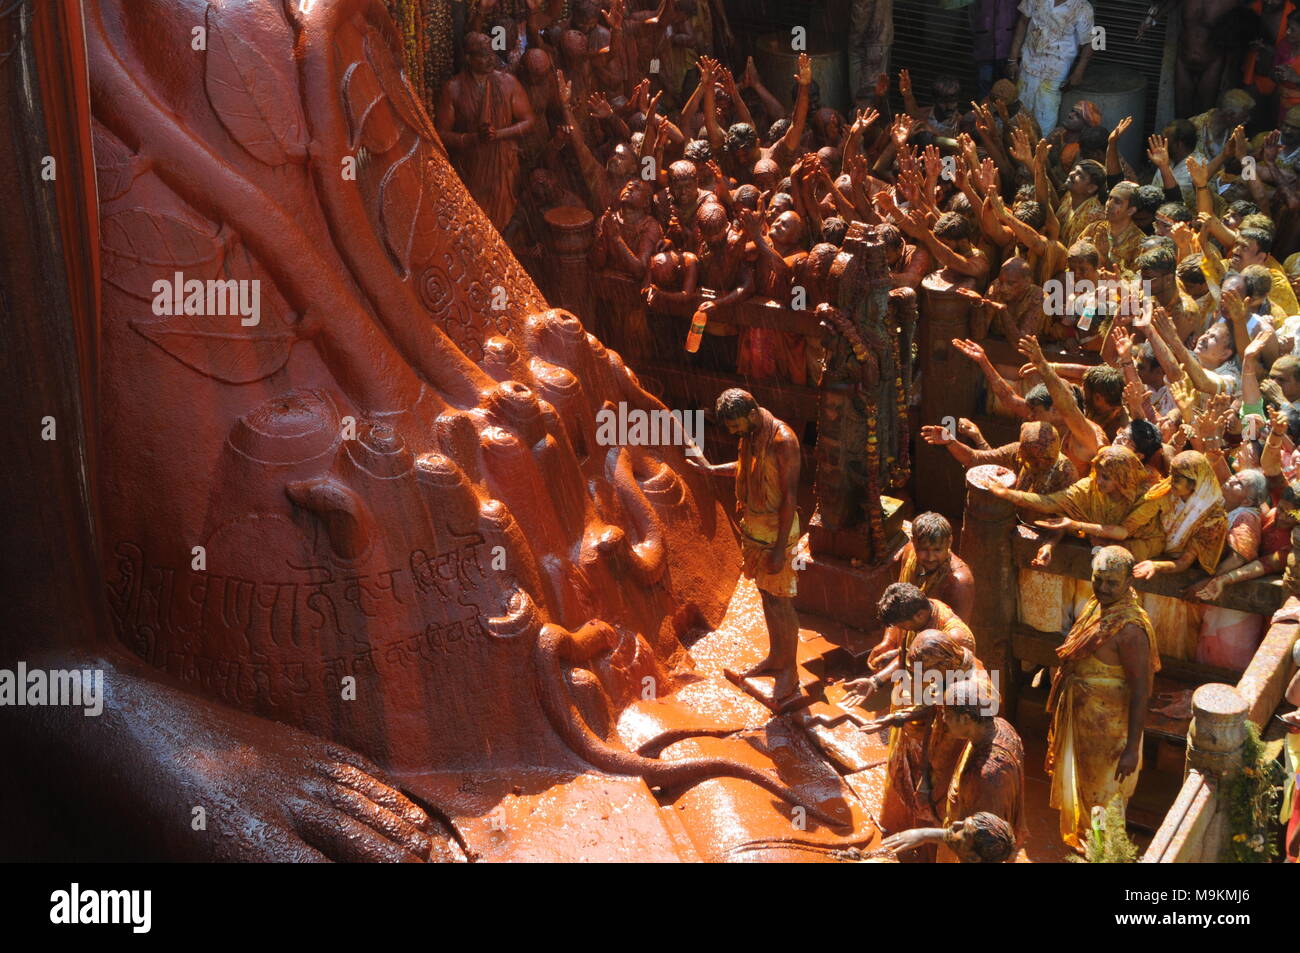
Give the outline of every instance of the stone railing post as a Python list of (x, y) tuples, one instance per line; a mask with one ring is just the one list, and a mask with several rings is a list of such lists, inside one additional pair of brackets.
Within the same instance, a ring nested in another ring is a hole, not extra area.
[[(970, 417), (976, 415), (983, 379), (978, 366), (952, 347), (951, 340), (971, 337), (971, 300), (953, 291), (936, 289), (923, 283), (919, 297), (918, 363), (920, 368), (921, 392), (919, 426), (943, 424), (945, 417)], [(954, 521), (957, 516), (963, 492), (962, 469), (945, 448), (915, 439), (915, 499), (917, 510), (936, 510)]]
[(1248, 704), (1235, 688), (1226, 684), (1210, 683), (1197, 688), (1192, 697), (1193, 716), (1188, 735), (1187, 770), (1195, 769), (1207, 776), (1220, 779), (1242, 767), (1243, 746), (1247, 736)]
[(547, 211), (544, 216), (550, 235), (548, 262), (549, 299), (553, 305), (563, 308), (580, 318), (589, 331), (596, 330), (590, 325), (595, 311), (590, 278), (592, 270), (588, 263), (588, 256), (594, 237), (594, 218), (590, 211), (582, 208), (562, 206)]
[(976, 641), (976, 654), (991, 674), (996, 672), (998, 688), (1007, 707), (1014, 703), (1008, 650), (1011, 632), (1016, 616), (1017, 570), (1013, 559), (1012, 539), (1015, 523), (1015, 511), (1011, 504), (991, 494), (986, 488), (991, 480), (1010, 487), (1015, 483), (1014, 473), (1000, 466), (976, 466), (966, 473), (966, 500), (957, 552), (970, 565), (975, 578), (975, 597), (972, 618), (968, 620)]

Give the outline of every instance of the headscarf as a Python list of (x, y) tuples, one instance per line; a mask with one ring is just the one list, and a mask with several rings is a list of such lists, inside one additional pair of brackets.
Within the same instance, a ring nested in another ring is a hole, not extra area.
[[(1228, 526), (1221, 487), (1208, 459), (1199, 451), (1187, 450), (1175, 456), (1171, 462), (1170, 477), (1159, 482), (1150, 492), (1151, 497), (1165, 497), (1171, 502), (1162, 512), (1162, 523), (1166, 537), (1166, 552), (1183, 554), (1190, 547), (1195, 549), (1198, 562), (1211, 575), (1216, 570), (1227, 534)], [(1194, 490), (1187, 499), (1175, 501), (1172, 494), (1172, 479), (1180, 477), (1194, 484)]]
[(1115, 494), (1129, 504), (1136, 502), (1145, 488), (1147, 472), (1140, 458), (1129, 448), (1107, 445), (1098, 452), (1091, 463), (1089, 480), (1096, 475), (1104, 476), (1115, 484)]
[(1004, 102), (1009, 104), (1017, 101), (1019, 95), (1017, 85), (1009, 80), (1005, 79), (1000, 79), (993, 83), (990, 92), (991, 96)]
[(1101, 112), (1097, 105), (1090, 101), (1084, 100), (1080, 100), (1075, 103), (1073, 108), (1078, 111), (1080, 115), (1084, 120), (1087, 126), (1098, 126), (1101, 122)]
[(1022, 467), (1028, 467), (1023, 451), (1027, 447), (1041, 451), (1038, 457), (1054, 460), (1060, 455), (1061, 439), (1059, 433), (1051, 423), (1043, 421), (1031, 421), (1023, 424), (1020, 429), (1017, 462)]

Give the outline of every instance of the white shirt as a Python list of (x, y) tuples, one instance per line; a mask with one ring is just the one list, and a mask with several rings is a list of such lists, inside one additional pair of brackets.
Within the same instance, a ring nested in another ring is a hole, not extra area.
[(1093, 6), (1086, 0), (1070, 0), (1058, 6), (1051, 0), (1021, 0), (1018, 11), (1029, 19), (1022, 51), (1022, 69), (1037, 73), (1068, 70), (1078, 55), (1080, 47), (1090, 43), (1094, 22)]

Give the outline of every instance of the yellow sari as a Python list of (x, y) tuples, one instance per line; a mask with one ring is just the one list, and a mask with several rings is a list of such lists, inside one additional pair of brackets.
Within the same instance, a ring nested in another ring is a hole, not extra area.
[[(1220, 485), (1211, 465), (1203, 454), (1191, 450), (1178, 453), (1171, 462), (1170, 476), (1158, 482), (1147, 494), (1148, 499), (1160, 501), (1160, 523), (1164, 536), (1164, 553), (1175, 558), (1192, 551), (1197, 564), (1208, 574), (1213, 575), (1221, 558), (1229, 527)], [(1203, 604), (1152, 593), (1143, 593), (1143, 604), (1154, 626), (1160, 653), (1170, 658), (1182, 660), (1195, 659), (1197, 652), (1197, 642), (1206, 608)], [(1194, 488), (1187, 500), (1178, 500), (1172, 493), (1173, 477), (1180, 477), (1194, 484)]]

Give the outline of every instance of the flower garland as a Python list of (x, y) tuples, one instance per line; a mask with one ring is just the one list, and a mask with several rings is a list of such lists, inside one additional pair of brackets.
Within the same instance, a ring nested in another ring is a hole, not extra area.
[(890, 327), (891, 353), (895, 377), (895, 404), (899, 434), (898, 451), (898, 459), (890, 462), (890, 486), (895, 489), (904, 486), (910, 476), (910, 437), (907, 388), (904, 383), (901, 353), (901, 325), (895, 320)]
[(886, 544), (881, 496), (879, 432), (878, 428), (877, 403), (872, 399), (867, 399), (866, 404), (868, 431), (866, 453), (866, 468), (867, 498), (865, 502), (870, 532), (870, 543), (874, 561), (884, 557)]

